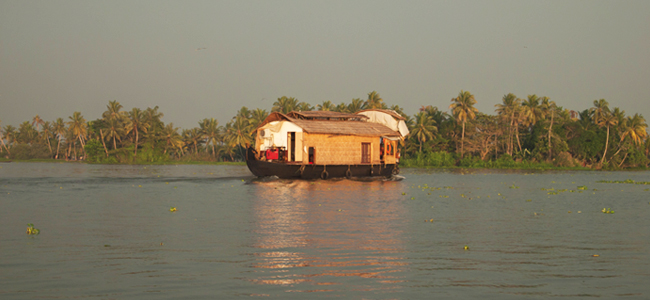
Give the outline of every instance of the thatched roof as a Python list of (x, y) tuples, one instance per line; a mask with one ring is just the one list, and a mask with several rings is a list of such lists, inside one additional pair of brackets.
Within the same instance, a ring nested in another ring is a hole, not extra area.
[(372, 136), (381, 136), (400, 137), (401, 135), (397, 132), (392, 130), (386, 126), (381, 124), (361, 121), (332, 121), (310, 120), (290, 119), (291, 122), (302, 128), (305, 132), (312, 133), (340, 135)]
[[(293, 118), (288, 115), (297, 115), (293, 113), (299, 113), (303, 114), (308, 112), (292, 112), (287, 115), (277, 112), (273, 112), (257, 127), (259, 128), (273, 121), (278, 121), (285, 120), (293, 123), (302, 128), (304, 132), (311, 133), (338, 135), (375, 136), (400, 137), (400, 133), (391, 129), (385, 125), (357, 120), (323, 120), (303, 119)], [(358, 119), (361, 115), (339, 113), (318, 111), (309, 113), (334, 113), (338, 114), (351, 115)]]
[(288, 112), (287, 116), (292, 118), (301, 119), (329, 119), (327, 120), (336, 119), (342, 120), (357, 119), (368, 119), (368, 117), (361, 115), (346, 113), (330, 111), (293, 111), (289, 113)]

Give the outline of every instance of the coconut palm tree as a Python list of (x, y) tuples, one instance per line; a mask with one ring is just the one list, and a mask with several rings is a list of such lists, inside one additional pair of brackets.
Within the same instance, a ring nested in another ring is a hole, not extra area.
[(353, 99), (352, 99), (350, 104), (348, 104), (347, 108), (347, 112), (352, 113), (356, 113), (362, 110), (364, 103), (365, 102), (361, 99), (359, 98), (355, 98)]
[(272, 111), (275, 112), (280, 112), (286, 114), (297, 109), (298, 107), (298, 100), (292, 97), (291, 97), (282, 96), (282, 97), (277, 99), (277, 101), (273, 103), (273, 106)]
[(41, 119), (39, 115), (37, 115), (33, 118), (32, 122), (32, 126), (35, 126), (37, 131), (41, 130), (40, 129), (40, 126), (44, 124), (44, 120)]
[(117, 149), (116, 140), (122, 142), (122, 138), (125, 134), (124, 124), (118, 119), (111, 118), (104, 120), (105, 131), (106, 133), (104, 137), (107, 139), (112, 140), (113, 144), (113, 150)]
[(169, 123), (163, 130), (162, 137), (165, 142), (165, 147), (164, 154), (170, 149), (175, 149), (179, 150), (182, 155), (183, 152), (183, 144), (184, 146), (183, 140), (181, 136), (178, 132), (179, 127), (173, 127), (173, 123)]
[(244, 106), (237, 112), (236, 116), (240, 116), (246, 119), (247, 119), (251, 118), (252, 112), (245, 106)]
[(336, 107), (331, 101), (323, 101), (322, 104), (318, 104), (317, 106), (317, 110), (320, 111), (335, 111)]
[(363, 109), (384, 109), (387, 107), (380, 95), (375, 91), (373, 91), (368, 94), (368, 97), (364, 105)]
[[(247, 145), (252, 143), (252, 138), (250, 134), (252, 127), (249, 121), (238, 116), (228, 124), (226, 133), (225, 134), (225, 140), (229, 146), (238, 148), (245, 147)], [(242, 152), (242, 158), (244, 156)]]
[(124, 118), (124, 113), (120, 111), (123, 107), (120, 103), (115, 100), (111, 101), (110, 100), (107, 106), (107, 110), (101, 116), (105, 119), (113, 119), (120, 120)]
[[(206, 145), (211, 145), (213, 158), (216, 158), (216, 150), (215, 148), (220, 139), (220, 132), (217, 119), (211, 118), (209, 119), (205, 118), (199, 124), (201, 130), (201, 134), (202, 134), (205, 141)], [(208, 148), (206, 146), (206, 153)]]
[(17, 134), (16, 129), (15, 127), (11, 125), (8, 125), (4, 127), (4, 135), (7, 141), (7, 144), (8, 148), (11, 148), (12, 146), (16, 141), (16, 136)]
[(139, 139), (139, 132), (142, 131), (146, 133), (148, 129), (149, 125), (142, 112), (139, 108), (133, 108), (128, 114), (127, 123), (125, 129), (127, 134), (134, 132), (134, 142), (135, 146), (134, 155), (134, 161), (137, 156), (138, 143)]
[(551, 135), (554, 121), (554, 117), (558, 109), (558, 108), (555, 102), (550, 100), (548, 97), (543, 97), (541, 106), (543, 113), (543, 115), (549, 115), (551, 116), (550, 121), (550, 123), (548, 131), (548, 159), (551, 160), (552, 158)]
[(300, 111), (312, 111), (313, 109), (313, 107), (308, 103), (304, 102), (300, 102), (297, 107), (297, 110)]
[(502, 120), (506, 120), (509, 124), (508, 131), (508, 140), (507, 153), (511, 155), (514, 151), (514, 144), (515, 124), (519, 125), (515, 121), (519, 115), (521, 99), (517, 98), (515, 94), (510, 93), (503, 96), (502, 100), (502, 104), (496, 104), (496, 110), (495, 110)]
[(621, 140), (624, 140), (628, 135), (637, 146), (642, 143), (643, 139), (644, 139), (648, 136), (646, 129), (648, 126), (643, 116), (637, 113), (633, 116), (628, 116), (625, 120), (625, 128), (621, 136)]
[[(2, 142), (2, 146), (4, 147), (7, 152), (7, 154), (10, 154), (9, 148), (7, 146), (4, 141), (4, 137), (2, 128), (0, 125), (0, 142)], [(9, 143), (9, 140), (6, 142)], [(1, 152), (1, 147), (0, 150)]]
[(51, 123), (47, 121), (42, 124), (43, 126), (42, 130), (41, 131), (41, 138), (45, 140), (46, 140), (50, 154), (51, 157), (52, 151), (50, 140), (54, 135), (53, 131), (53, 127)]
[(18, 143), (31, 144), (37, 141), (38, 133), (31, 123), (28, 121), (24, 121), (19, 127), (16, 136), (16, 140)]
[(57, 144), (57, 151), (54, 159), (58, 159), (60, 146), (63, 139), (65, 135), (67, 130), (66, 129), (64, 121), (62, 118), (57, 118), (56, 122), (54, 123), (53, 128), (52, 130), (55, 136), (57, 136), (58, 141)]
[(457, 97), (451, 99), (452, 103), (449, 107), (457, 122), (462, 123), (461, 148), (461, 159), (464, 155), (464, 144), (465, 128), (467, 120), (472, 120), (476, 118), (476, 114), (479, 111), (473, 106), (477, 103), (474, 97), (470, 92), (461, 90)]
[(435, 121), (424, 111), (420, 111), (415, 117), (415, 122), (414, 126), (411, 131), (411, 134), (416, 137), (419, 142), (419, 152), (422, 153), (422, 147), (423, 143), (434, 138), (434, 133), (437, 133), (438, 129), (435, 125)]
[(348, 113), (348, 105), (344, 102), (342, 102), (334, 108), (333, 111), (345, 113)]
[[(67, 122), (68, 128), (75, 140), (78, 140), (83, 150), (85, 146), (85, 138), (87, 134), (88, 129), (86, 121), (83, 117), (80, 112), (74, 112), (72, 116), (69, 117), (70, 121)], [(85, 148), (84, 151), (85, 154)]]
[[(249, 121), (253, 129), (255, 129), (268, 117), (269, 113), (265, 110), (257, 108), (252, 113), (251, 117)], [(255, 131), (252, 131), (253, 135)]]
[(539, 120), (543, 118), (543, 113), (542, 109), (540, 105), (540, 98), (534, 94), (532, 95), (528, 95), (527, 99), (522, 101), (521, 105), (523, 109), (523, 120), (524, 124), (528, 125), (529, 127), (535, 125)]
[(194, 153), (198, 155), (198, 148), (200, 144), (202, 144), (203, 140), (203, 136), (201, 133), (201, 129), (197, 127), (195, 127), (191, 129), (184, 129), (182, 133), (182, 137), (185, 144), (191, 148), (193, 145), (194, 149)]
[(594, 122), (600, 127), (606, 127), (607, 131), (605, 149), (600, 163), (602, 164), (604, 162), (608, 147), (608, 143), (610, 130), (610, 127), (618, 124), (618, 117), (612, 114), (608, 106), (608, 102), (604, 99), (594, 100), (594, 107), (591, 109), (593, 117)]

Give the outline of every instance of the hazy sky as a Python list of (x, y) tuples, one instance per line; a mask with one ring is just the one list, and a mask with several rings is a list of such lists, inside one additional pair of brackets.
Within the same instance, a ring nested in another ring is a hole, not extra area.
[(511, 92), (524, 99), (529, 93), (549, 97), (565, 108), (581, 110), (591, 107), (594, 100), (603, 98), (630, 114), (638, 112), (650, 120), (650, 1), (330, 1), (23, 1), (0, 0), (0, 119), (3, 125), (17, 125), (38, 115), (48, 121), (80, 111), (88, 121), (99, 118), (110, 100), (118, 100), (126, 109), (159, 106), (164, 115), (163, 121), (184, 128), (194, 127), (203, 118), (217, 118), (222, 126), (242, 107), (270, 109), (277, 98), (287, 96), (316, 105), (328, 99), (336, 104), (365, 97), (375, 89), (389, 105), (397, 104), (413, 115), (421, 105), (433, 105), (447, 111), (451, 99), (464, 89), (474, 94), (480, 111), (492, 114), (503, 95)]

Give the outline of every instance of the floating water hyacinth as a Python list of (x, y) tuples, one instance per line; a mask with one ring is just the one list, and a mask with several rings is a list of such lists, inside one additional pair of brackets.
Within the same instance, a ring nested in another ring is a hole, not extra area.
[(175, 207), (171, 207), (170, 210), (170, 212), (176, 212), (177, 210), (177, 208)]
[(585, 186), (578, 186), (577, 188), (580, 190), (587, 190), (587, 187)]
[(40, 232), (40, 230), (33, 227), (35, 226), (31, 223), (28, 223), (27, 226), (27, 232), (25, 232), (29, 235), (38, 235)]
[(627, 179), (623, 181), (614, 180), (616, 181), (609, 181), (605, 180), (597, 181), (599, 183), (607, 183), (624, 184), (635, 184), (646, 185), (650, 185), (650, 182), (644, 181), (646, 182), (639, 182), (629, 179)]
[(518, 189), (519, 187), (514, 185), (514, 184), (508, 188), (513, 189)]
[(610, 214), (614, 214), (614, 211), (612, 210), (609, 209), (611, 208), (604, 208), (601, 210), (603, 213)]

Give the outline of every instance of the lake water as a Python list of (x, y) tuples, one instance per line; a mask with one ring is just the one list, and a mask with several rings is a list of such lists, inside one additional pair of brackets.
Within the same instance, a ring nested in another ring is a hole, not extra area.
[[(650, 299), (650, 185), (596, 183), (600, 180), (623, 180), (650, 181), (648, 172), (538, 172), (479, 170), (438, 170), (402, 169), (403, 180), (354, 181), (348, 180), (315, 181), (255, 179), (245, 166), (127, 166), (43, 163), (0, 163), (0, 299), (144, 299), (305, 298), (400, 299), (432, 298), (531, 299), (600, 297), (606, 299)], [(26, 234), (27, 223), (33, 223), (41, 232), (34, 237)], [(615, 214), (603, 214), (602, 208), (614, 210)]]

